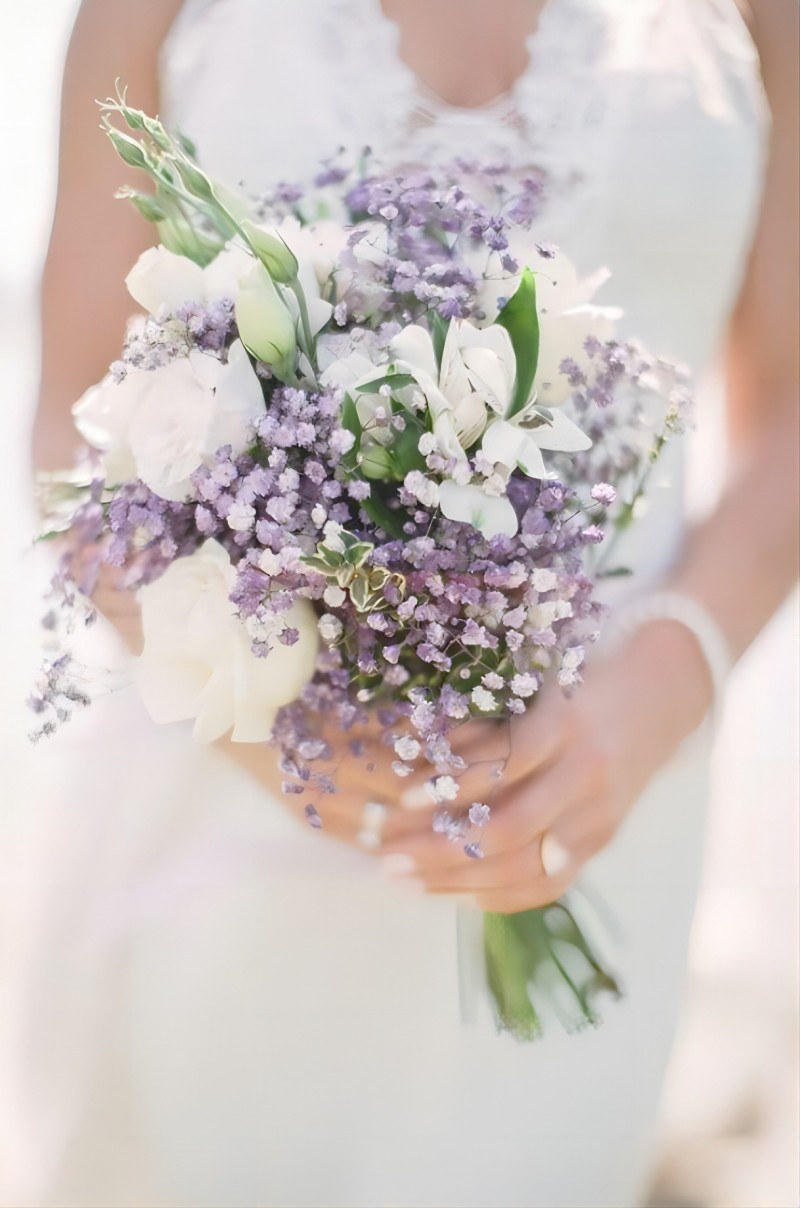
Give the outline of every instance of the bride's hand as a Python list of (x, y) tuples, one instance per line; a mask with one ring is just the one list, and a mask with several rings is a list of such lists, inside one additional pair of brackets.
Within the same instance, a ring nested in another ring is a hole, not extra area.
[[(346, 733), (332, 726), (323, 725), (320, 734), (329, 747), (329, 758), (314, 761), (313, 770), (328, 776), (337, 789), (335, 793), (323, 794), (302, 784), (299, 779), (282, 774), (278, 768), (279, 755), (275, 749), (254, 744), (238, 744), (223, 740), (225, 752), (250, 773), (300, 821), (308, 825), (306, 807), (311, 804), (319, 815), (322, 833), (377, 855), (381, 852), (380, 846), (366, 846), (362, 837), (366, 827), (369, 804), (376, 803), (387, 808), (379, 831), (383, 843), (409, 842), (431, 832), (433, 807), (410, 811), (401, 807), (400, 796), (406, 784), (392, 769), (391, 764), (397, 758), (393, 750), (381, 741), (378, 726), (354, 728)], [(302, 792), (284, 793), (281, 786), (285, 783), (301, 788)]]
[[(458, 807), (466, 808), (473, 802), (490, 803), (491, 819), (483, 831), (471, 831), (470, 840), (480, 839), (484, 858), (468, 858), (463, 842), (453, 843), (429, 830), (388, 843), (383, 852), (393, 857), (386, 871), (415, 878), (430, 894), (473, 894), (483, 910), (511, 913), (543, 905), (559, 897), (575, 879), (583, 864), (610, 841), (654, 773), (701, 720), (711, 700), (709, 675), (693, 636), (673, 622), (658, 622), (640, 631), (615, 658), (597, 663), (587, 672), (586, 683), (569, 699), (556, 686), (546, 689), (532, 710), (508, 723), (472, 723), (468, 733), (453, 735), (453, 746), (471, 765), (459, 781)], [(418, 778), (405, 792), (411, 804), (424, 798), (424, 782)]]

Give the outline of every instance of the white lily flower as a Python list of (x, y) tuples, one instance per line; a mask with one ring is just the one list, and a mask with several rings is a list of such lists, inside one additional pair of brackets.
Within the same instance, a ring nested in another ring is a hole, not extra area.
[(380, 408), (388, 411), (389, 404), (386, 398), (376, 391), (363, 392), (361, 387), (375, 381), (388, 369), (388, 364), (378, 365), (363, 352), (356, 349), (344, 357), (330, 363), (320, 377), (320, 385), (338, 387), (346, 391), (354, 402), (360, 423), (365, 430), (364, 435), (368, 441), (387, 446), (392, 443), (393, 434), (389, 426), (378, 426), (374, 421)]
[(412, 375), (425, 396), (432, 421), (433, 431), (442, 454), (460, 461), (466, 460), (466, 450), (474, 444), (485, 428), (489, 411), (504, 414), (511, 402), (516, 372), (516, 360), (509, 335), (504, 328), (497, 326), (481, 330), (464, 319), (450, 322), (439, 369), (431, 335), (419, 325), (410, 325), (394, 338), (391, 345), (397, 371)]
[(541, 451), (579, 452), (590, 448), (592, 443), (589, 437), (562, 412), (553, 410), (548, 419), (534, 412), (534, 417), (542, 421), (531, 427), (531, 412), (527, 413), (523, 422), (514, 422), (498, 419), (491, 423), (484, 435), (481, 448), (487, 459), (513, 470), (516, 466), (529, 477), (542, 479), (547, 475)]
[(449, 519), (472, 525), (488, 539), (498, 535), (514, 536), (518, 529), (518, 520), (513, 507), (507, 496), (493, 497), (487, 496), (480, 486), (470, 484), (461, 485), (451, 480), (445, 480), (439, 487), (439, 503), (442, 513)]

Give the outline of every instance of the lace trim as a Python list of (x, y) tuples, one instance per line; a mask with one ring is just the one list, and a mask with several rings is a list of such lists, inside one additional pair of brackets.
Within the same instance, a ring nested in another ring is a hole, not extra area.
[[(537, 164), (559, 177), (592, 175), (609, 142), (629, 124), (635, 80), (650, 74), (662, 40), (655, 33), (662, 22), (672, 30), (683, 22), (688, 37), (667, 39), (674, 47), (677, 70), (702, 77), (702, 70), (691, 63), (690, 43), (697, 45), (700, 65), (715, 61), (724, 81), (751, 91), (740, 92), (738, 109), (749, 106), (752, 115), (755, 48), (734, 0), (546, 0), (537, 27), (527, 40), (528, 63), (511, 90), (484, 106), (469, 108), (450, 105), (424, 87), (399, 54), (400, 27), (386, 16), (378, 0), (280, 0), (271, 19), (305, 43), (305, 62), (323, 64), (333, 86), (326, 89), (327, 125), (341, 132), (352, 149), (370, 143), (385, 158), (408, 163), (462, 154), (489, 160), (502, 158), (523, 167)], [(214, 30), (231, 37), (228, 26), (263, 18), (266, 0), (186, 0), (163, 47), (161, 67), (166, 111), (181, 110), (199, 79), (205, 57), (213, 53)], [(298, 13), (301, 2), (309, 11)], [(593, 137), (574, 137), (592, 131)]]
[[(482, 106), (464, 107), (450, 104), (423, 85), (399, 54), (400, 29), (384, 12), (379, 0), (327, 0), (324, 10), (325, 40), (343, 59), (343, 74), (356, 81), (363, 76), (365, 63), (380, 63), (380, 102), (384, 112), (382, 146), (385, 155), (405, 160), (464, 153), (489, 159), (506, 158), (521, 164), (539, 162), (543, 152), (553, 150), (553, 130), (600, 123), (603, 109), (599, 73), (593, 70), (609, 41), (608, 0), (547, 0), (537, 27), (527, 40), (528, 64), (510, 90)], [(376, 80), (370, 76), (370, 104), (374, 104)]]

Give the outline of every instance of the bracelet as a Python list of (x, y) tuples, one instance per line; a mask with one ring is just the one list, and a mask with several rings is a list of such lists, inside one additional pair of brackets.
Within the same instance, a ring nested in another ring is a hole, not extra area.
[(734, 662), (728, 642), (720, 627), (708, 611), (692, 597), (676, 590), (663, 589), (653, 591), (624, 603), (612, 616), (608, 626), (612, 643), (617, 644), (651, 622), (666, 620), (678, 623), (692, 634), (707, 665), (712, 685), (712, 700), (708, 711), (713, 725), (719, 720), (727, 680)]

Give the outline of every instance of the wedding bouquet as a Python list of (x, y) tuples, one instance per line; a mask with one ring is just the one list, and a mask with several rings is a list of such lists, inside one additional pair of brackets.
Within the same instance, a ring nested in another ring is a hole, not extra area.
[[(285, 793), (300, 796), (310, 825), (324, 827), (326, 797), (337, 792), (321, 718), (348, 734), (366, 722), (379, 727), (399, 778), (425, 767), (436, 832), (479, 860), (493, 802), (459, 800), (459, 778), (468, 765), (450, 748), (449, 733), (472, 717), (504, 722), (531, 707), (549, 675), (570, 692), (579, 683), (587, 645), (597, 638), (604, 611), (594, 594), (601, 577), (623, 571), (600, 556), (600, 543), (632, 522), (654, 460), (668, 438), (686, 425), (689, 399), (681, 373), (616, 335), (621, 312), (590, 302), (607, 273), (583, 281), (562, 254), (534, 235), (543, 177), (466, 163), (394, 174), (330, 163), (308, 191), (283, 184), (269, 197), (245, 200), (207, 177), (189, 142), (119, 98), (103, 108), (107, 132), (124, 160), (152, 177), (154, 193), (124, 192), (157, 227), (161, 245), (143, 254), (126, 281), (146, 316), (132, 319), (122, 356), (74, 408), (75, 422), (94, 454), (82, 482), (66, 476), (48, 492), (60, 502), (60, 519), (50, 527), (66, 541), (49, 628), (66, 626), (104, 564), (118, 569), (121, 586), (138, 591), (145, 643), (133, 673), (145, 704), (157, 723), (193, 719), (195, 739), (270, 742), (279, 746)], [(564, 902), (518, 915), (485, 915), (486, 970), (500, 1026), (526, 1038), (540, 1032), (539, 1002), (552, 999), (568, 1025), (597, 1021), (597, 996), (617, 991)], [(64, 652), (47, 664), (33, 699), (45, 734), (88, 700), (77, 665)]]

